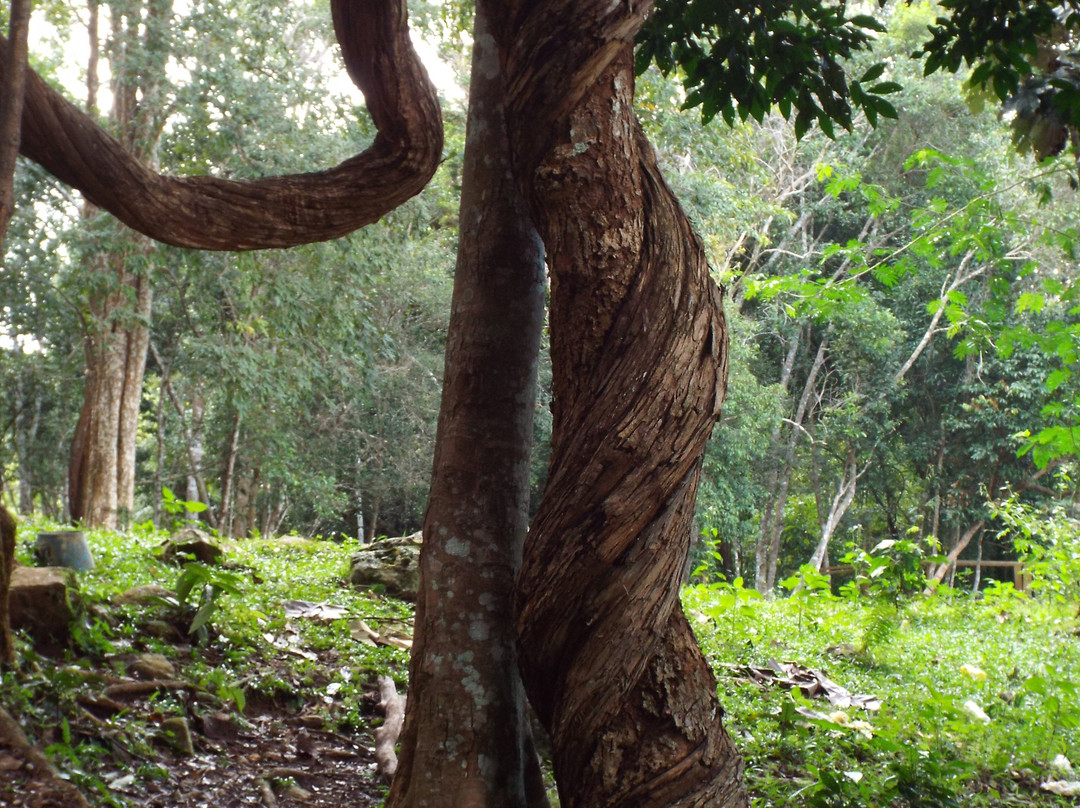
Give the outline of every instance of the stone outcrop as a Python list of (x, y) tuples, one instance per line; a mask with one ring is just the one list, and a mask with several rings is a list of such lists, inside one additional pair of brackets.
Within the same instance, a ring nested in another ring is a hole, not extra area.
[(16, 565), (13, 571), (9, 596), (11, 628), (25, 630), (36, 639), (48, 639), (63, 640), (69, 636), (74, 613), (69, 597), (69, 591), (75, 587), (75, 579), (70, 570), (59, 567), (32, 567)]
[(351, 560), (349, 581), (356, 588), (371, 589), (393, 597), (414, 601), (419, 587), (419, 557), (422, 540), (421, 531), (409, 536), (378, 540), (354, 554)]
[(210, 536), (197, 528), (187, 527), (178, 532), (169, 540), (164, 543), (159, 557), (164, 561), (181, 564), (193, 558), (199, 562), (210, 565), (219, 564), (224, 551), (213, 543)]

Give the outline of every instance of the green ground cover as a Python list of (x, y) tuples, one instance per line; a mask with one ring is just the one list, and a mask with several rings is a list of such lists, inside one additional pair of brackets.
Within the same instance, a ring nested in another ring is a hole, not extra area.
[[(1080, 763), (1080, 643), (1075, 604), (1063, 598), (1034, 598), (997, 583), (977, 597), (945, 589), (930, 596), (889, 586), (891, 570), (832, 592), (819, 577), (806, 573), (788, 582), (789, 597), (766, 601), (737, 581), (696, 584), (684, 589), (683, 604), (715, 669), (729, 726), (747, 759), (747, 779), (755, 806), (918, 806), (1069, 805), (1075, 800), (1043, 790), (1044, 783), (1080, 780), (1065, 761)], [(354, 542), (257, 539), (223, 543), (225, 566), (177, 566), (158, 558), (165, 536), (146, 529), (123, 533), (90, 532), (87, 536), (98, 566), (79, 576), (79, 614), (70, 643), (47, 656), (24, 637), (18, 642), (23, 661), (0, 681), (0, 700), (17, 712), (60, 767), (99, 805), (139, 805), (138, 782), (167, 777), (169, 764), (155, 752), (162, 716), (214, 710), (232, 713), (241, 724), (266, 709), (317, 716), (328, 731), (359, 738), (379, 719), (371, 698), (373, 677), (386, 672), (405, 684), (411, 606), (373, 592), (355, 592), (345, 581)], [(133, 654), (156, 653), (173, 660), (197, 692), (193, 702), (166, 692), (154, 697), (149, 707), (107, 717), (107, 733), (86, 714), (96, 683), (124, 675)], [(779, 683), (755, 682), (753, 675), (779, 663), (794, 663), (852, 693), (881, 700), (873, 710), (808, 697)], [(117, 593), (145, 584), (159, 584), (171, 595), (143, 605), (116, 605)], [(299, 600), (335, 607), (321, 618), (287, 616), (285, 603)], [(20, 529), (19, 557), (29, 564), (32, 536), (49, 525), (34, 523)], [(185, 628), (204, 610), (204, 633), (162, 635), (161, 624)], [(190, 590), (182, 605), (176, 591), (185, 573)], [(370, 632), (391, 639), (391, 644), (371, 644)], [(123, 781), (128, 791), (109, 787)]]
[[(1044, 782), (1080, 780), (1064, 763), (1080, 758), (1080, 648), (1074, 605), (1048, 605), (1014, 592), (1011, 586), (995, 587), (981, 599), (950, 592), (911, 597), (898, 603), (834, 596), (827, 590), (806, 588), (786, 600), (762, 601), (740, 586), (722, 583), (687, 587), (683, 601), (719, 678), (721, 695), (736, 742), (747, 758), (747, 780), (757, 805), (870, 806), (964, 806), (1072, 804), (1076, 801), (1041, 790)], [(821, 673), (852, 694), (876, 696), (882, 703), (876, 711), (834, 705), (823, 699), (806, 700), (801, 691), (750, 682), (742, 666), (750, 663), (765, 667), (776, 662), (794, 662)]]

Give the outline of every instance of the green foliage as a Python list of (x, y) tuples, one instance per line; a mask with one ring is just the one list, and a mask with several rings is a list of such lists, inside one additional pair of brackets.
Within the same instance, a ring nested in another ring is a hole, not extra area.
[(863, 592), (875, 598), (888, 601), (898, 608), (902, 600), (922, 591), (926, 587), (925, 565), (929, 563), (941, 563), (945, 560), (938, 550), (937, 542), (932, 539), (926, 544), (916, 539), (904, 538), (899, 540), (889, 539), (881, 540), (870, 552), (854, 546), (842, 559), (843, 563), (852, 565), (855, 571), (855, 581), (847, 586), (851, 592)]
[(221, 610), (221, 599), (223, 595), (241, 596), (243, 589), (243, 577), (239, 574), (197, 561), (192, 561), (184, 564), (175, 584), (175, 593), (181, 607), (191, 601), (196, 609), (187, 632), (198, 636), (203, 643), (207, 641), (214, 616)]
[[(684, 604), (703, 646), (721, 674), (720, 693), (730, 726), (738, 728), (741, 749), (747, 758), (747, 781), (753, 804), (764, 806), (787, 804), (925, 806), (1025, 806), (1045, 803), (1032, 792), (1042, 780), (1061, 778), (1050, 763), (1058, 753), (1073, 758), (1080, 742), (1076, 683), (1080, 678), (1080, 658), (1071, 632), (1075, 625), (1074, 610), (1066, 605), (1019, 598), (1004, 615), (999, 601), (935, 597), (910, 599), (899, 616), (891, 602), (857, 595), (844, 598), (819, 598), (813, 605), (814, 622), (798, 619), (805, 606), (792, 599), (755, 601), (753, 618), (733, 621), (727, 611), (717, 620), (708, 615), (720, 592), (701, 585), (684, 590)], [(827, 673), (828, 679), (853, 693), (875, 695), (883, 701), (880, 710), (837, 709), (822, 699), (807, 699), (799, 693), (743, 681), (738, 674), (740, 664), (768, 665), (770, 659), (791, 660)], [(875, 664), (867, 666), (865, 656), (841, 650), (877, 615), (889, 626), (881, 641), (873, 646)]]
[(760, 122), (775, 105), (786, 119), (793, 116), (795, 137), (802, 137), (815, 122), (831, 137), (836, 124), (851, 130), (854, 110), (863, 109), (872, 125), (881, 117), (896, 118), (896, 109), (885, 97), (901, 88), (884, 76), (887, 66), (881, 62), (864, 71), (858, 79), (849, 79), (840, 62), (869, 47), (875, 33), (885, 30), (880, 20), (865, 14), (847, 15), (845, 5), (802, 1), (748, 4), (710, 0), (669, 0), (658, 4), (638, 38), (637, 65), (639, 74), (654, 61), (664, 74), (681, 69), (688, 92), (683, 108), (701, 107), (705, 124), (718, 114), (730, 125), (750, 117)]
[(803, 564), (800, 568), (798, 573), (789, 577), (781, 582), (781, 586), (790, 592), (790, 599), (798, 605), (798, 623), (800, 630), (803, 625), (804, 614), (808, 609), (815, 613), (818, 612), (818, 605), (829, 600), (833, 597), (831, 590), (831, 582), (828, 576), (821, 573), (812, 566)]
[(1038, 595), (1066, 604), (1080, 604), (1080, 523), (1068, 508), (1058, 503), (1045, 507), (1038, 507), (1020, 500), (1016, 494), (1008, 499), (992, 504), (992, 515), (1004, 525), (998, 538), (1011, 540), (1024, 567), (1024, 573), (1031, 576), (1029, 589)]
[(1071, 47), (1080, 28), (1080, 10), (1071, 2), (993, 0), (989, 2), (966, 0), (946, 0), (940, 4), (944, 12), (930, 29), (931, 36), (914, 55), (925, 58), (925, 73), (941, 70), (957, 72), (963, 67), (972, 67), (968, 81), (978, 102), (983, 95), (997, 98), (1011, 117), (1017, 146), (1033, 151), (1039, 160), (1058, 153), (1068, 144), (1069, 134), (1080, 122), (1080, 76)]

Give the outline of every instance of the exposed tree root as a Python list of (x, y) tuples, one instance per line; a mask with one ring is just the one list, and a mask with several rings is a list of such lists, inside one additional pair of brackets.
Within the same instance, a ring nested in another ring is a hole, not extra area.
[(385, 716), (384, 724), (374, 730), (375, 754), (378, 770), (388, 782), (392, 781), (398, 765), (398, 759), (394, 748), (403, 728), (406, 700), (405, 696), (398, 694), (392, 678), (388, 676), (380, 676), (377, 680), (380, 698), (379, 705)]
[(22, 763), (18, 768), (13, 764), (5, 767), (0, 785), (0, 804), (9, 804), (4, 802), (9, 796), (17, 800), (14, 804), (30, 808), (89, 808), (89, 804), (74, 786), (58, 777), (47, 758), (27, 740), (19, 725), (7, 711), (0, 706), (0, 755)]

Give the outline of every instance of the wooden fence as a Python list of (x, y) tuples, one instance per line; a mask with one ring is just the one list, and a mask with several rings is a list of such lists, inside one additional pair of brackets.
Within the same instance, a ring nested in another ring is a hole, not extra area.
[[(954, 563), (956, 567), (969, 568), (979, 567), (984, 568), (1012, 568), (1014, 588), (1018, 591), (1024, 591), (1030, 582), (1030, 574), (1025, 572), (1023, 562), (1019, 561), (989, 560), (980, 561), (959, 559)], [(838, 565), (825, 568), (828, 575), (836, 574), (853, 573), (853, 567), (849, 565)]]

